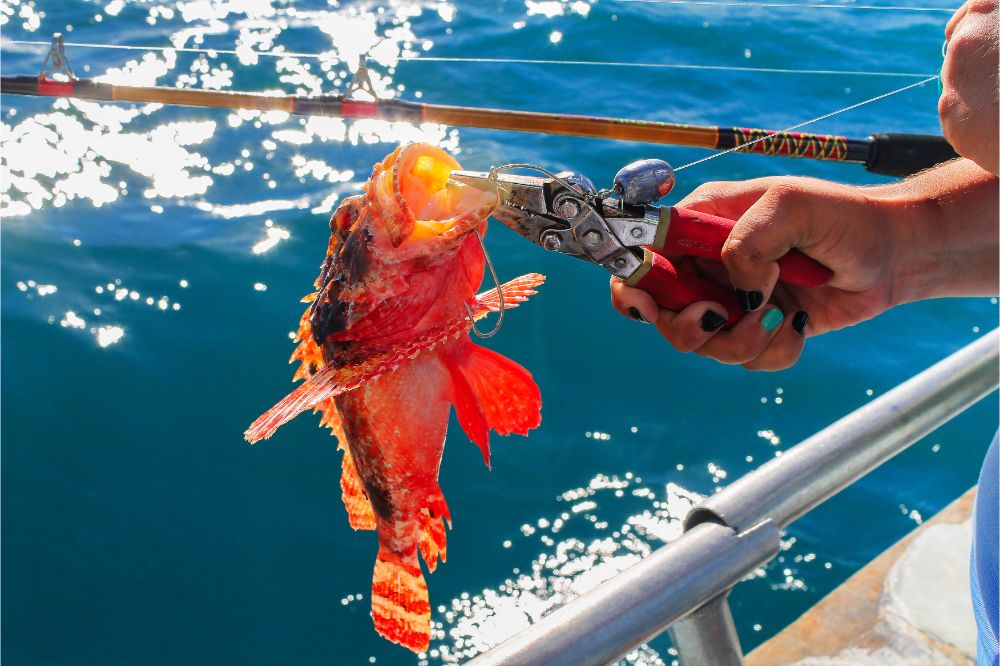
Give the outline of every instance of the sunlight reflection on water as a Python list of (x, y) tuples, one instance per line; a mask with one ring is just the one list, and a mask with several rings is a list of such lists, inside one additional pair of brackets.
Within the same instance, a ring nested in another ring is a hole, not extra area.
[[(444, 643), (429, 652), (428, 657), (447, 663), (461, 663), (509, 638), (554, 610), (636, 563), (659, 545), (678, 537), (682, 531), (681, 519), (701, 497), (673, 483), (662, 488), (662, 500), (630, 472), (623, 477), (598, 475), (585, 486), (566, 491), (557, 499), (563, 506), (561, 511), (521, 526), (519, 538), (538, 541), (542, 552), (524, 566), (513, 569), (510, 577), (496, 587), (474, 595), (464, 594), (437, 609), (436, 637)], [(637, 500), (649, 504), (648, 509), (611, 525), (612, 519), (604, 513), (614, 513), (615, 504), (627, 503), (633, 511)], [(663, 664), (661, 658), (650, 648), (644, 647), (629, 656), (628, 663)], [(511, 548), (512, 540), (503, 541), (502, 547)], [(574, 536), (562, 536), (563, 532), (573, 532)]]
[[(333, 145), (383, 144), (385, 154), (400, 142), (423, 141), (459, 153), (459, 131), (440, 125), (314, 117), (301, 119), (279, 111), (234, 111), (215, 115), (216, 120), (169, 121), (161, 104), (118, 106), (75, 100), (55, 100), (48, 109), (28, 116), (11, 107), (0, 126), (0, 215), (19, 218), (50, 208), (87, 205), (110, 208), (136, 199), (158, 216), (182, 205), (225, 221), (275, 214), (275, 220), (251, 220), (253, 236), (242, 249), (246, 254), (265, 255), (293, 238), (294, 228), (276, 215), (283, 212), (324, 216), (367, 175), (354, 163), (338, 163)], [(367, 52), (384, 70), (370, 72), (378, 94), (392, 98), (404, 89), (392, 79), (399, 58), (433, 49), (434, 43), (415, 34), (408, 20), (425, 11), (435, 11), (443, 22), (452, 21), (456, 7), (446, 2), (397, 2), (383, 8), (351, 7), (304, 11), (272, 0), (213, 0), (136, 6), (113, 0), (103, 7), (102, 21), (112, 24), (125, 9), (146, 11), (146, 24), (171, 26), (166, 42), (177, 48), (204, 45), (208, 36), (217, 47), (237, 50), (237, 55), (183, 53), (172, 49), (133, 57), (95, 77), (107, 82), (232, 90), (236, 67), (254, 72), (266, 92), (308, 94), (343, 90), (360, 55)], [(498, 547), (524, 556), (505, 578), (482, 592), (464, 594), (435, 609), (435, 646), (421, 662), (459, 663), (494, 645), (634, 563), (681, 532), (681, 519), (699, 496), (677, 484), (647, 485), (630, 475), (594, 477), (589, 484), (562, 493), (556, 509), (521, 527), (519, 534), (498, 535)], [(149, 317), (187, 313), (175, 296), (125, 286), (120, 279), (83, 283), (101, 301), (84, 307), (70, 285), (45, 284), (24, 278), (16, 286), (27, 297), (57, 301), (49, 322), (69, 335), (91, 336), (95, 344), (110, 351), (127, 346), (137, 328), (118, 318), (125, 310)], [(776, 563), (753, 574), (777, 590), (797, 591), (806, 588), (796, 568), (815, 559), (815, 555), (787, 553), (796, 540), (786, 539)], [(307, 29), (329, 41), (326, 57), (315, 60), (261, 57), (253, 50), (280, 50), (283, 33)], [(525, 0), (525, 17), (588, 16), (590, 3)], [(18, 19), (26, 30), (37, 31), (45, 15), (29, 3), (0, 1), (0, 25)], [(674, 657), (644, 646), (628, 656), (626, 663), (662, 664)], [(763, 428), (757, 435), (769, 445), (759, 456), (778, 455), (779, 436)], [(247, 281), (245, 288), (261, 299), (279, 293), (264, 281)], [(715, 488), (729, 472), (710, 462), (706, 473)], [(342, 598), (343, 606), (369, 603), (367, 590)], [(242, 178), (257, 178), (256, 187), (224, 187)], [(594, 430), (586, 437), (602, 442), (610, 441), (610, 433)], [(312, 186), (306, 194), (283, 187), (293, 183)], [(169, 284), (188, 289), (188, 281), (174, 274)], [(548, 32), (552, 44), (564, 39), (562, 30)], [(222, 191), (239, 190), (238, 200), (225, 200)], [(524, 28), (525, 20), (515, 20), (514, 29)], [(379, 641), (373, 632), (363, 641)]]
[[(0, 213), (5, 220), (28, 219), (32, 212), (86, 203), (98, 208), (144, 199), (151, 214), (169, 213), (172, 205), (190, 207), (221, 219), (249, 218), (282, 211), (306, 210), (313, 215), (330, 214), (344, 192), (357, 188), (355, 165), (345, 166), (317, 148), (332, 144), (386, 144), (385, 153), (399, 143), (421, 141), (459, 152), (459, 131), (441, 126), (369, 119), (346, 122), (340, 118), (296, 117), (280, 111), (235, 110), (213, 120), (177, 120), (164, 118), (166, 111), (161, 104), (117, 105), (70, 99), (53, 99), (48, 109), (28, 115), (20, 112), (13, 96), (0, 127)], [(446, 2), (400, 2), (377, 8), (351, 6), (307, 11), (272, 0), (205, 0), (142, 7), (113, 0), (92, 21), (116, 21), (128, 11), (145, 11), (147, 25), (165, 24), (170, 30), (165, 49), (140, 55), (123, 50), (121, 63), (90, 74), (85, 51), (69, 49), (82, 74), (113, 84), (226, 90), (233, 87), (234, 67), (272, 85), (256, 86), (264, 94), (319, 94), (345, 88), (361, 54), (368, 54), (377, 67), (369, 72), (378, 95), (389, 99), (405, 88), (392, 81), (400, 57), (432, 49), (433, 42), (414, 35), (410, 20), (430, 9), (443, 21), (451, 21), (455, 8)], [(254, 50), (288, 50), (279, 43), (285, 32), (306, 30), (330, 44), (319, 59), (260, 57)], [(18, 20), (26, 32), (38, 31), (45, 16), (32, 2), (0, 1), (0, 25)], [(292, 237), (292, 231), (267, 219), (262, 236), (246, 246), (246, 253), (263, 254)], [(122, 341), (122, 328), (91, 328), (100, 347)], [(219, 48), (236, 50), (235, 56), (213, 52), (192, 54), (175, 49), (203, 45), (209, 36)], [(65, 295), (62, 313), (81, 311), (80, 301), (70, 292)], [(214, 190), (241, 192), (239, 201), (215, 201)], [(310, 194), (287, 197), (285, 185), (306, 186)], [(76, 330), (78, 319), (47, 315), (48, 322), (72, 321), (64, 328)], [(257, 188), (224, 183), (243, 183), (259, 179)]]
[[(240, 167), (249, 172), (255, 164), (249, 153), (210, 159), (194, 150), (198, 147), (226, 148), (215, 142), (220, 129), (215, 121), (167, 122), (150, 129), (133, 130), (136, 119), (157, 115), (163, 105), (120, 106), (62, 99), (52, 102), (53, 113), (38, 113), (13, 124), (0, 124), (1, 167), (0, 215), (23, 216), (49, 205), (60, 207), (75, 199), (87, 199), (95, 206), (104, 206), (127, 194), (124, 178), (128, 175), (142, 175), (150, 184), (142, 191), (144, 198), (156, 200), (194, 200), (208, 194), (216, 179), (232, 177)], [(387, 70), (369, 72), (379, 96), (391, 99), (403, 86), (393, 87), (392, 74), (401, 54), (412, 55), (417, 38), (407, 20), (422, 13), (427, 3), (402, 3), (373, 13), (357, 7), (306, 12), (268, 0), (208, 1), (178, 3), (179, 14), (168, 7), (150, 6), (148, 22), (171, 21), (188, 24), (171, 34), (170, 42), (177, 48), (203, 44), (207, 34), (217, 38), (236, 31), (232, 45), (242, 66), (268, 70), (283, 86), (263, 93), (319, 94), (345, 85), (363, 53)], [(227, 114), (227, 127), (272, 131), (259, 140), (261, 158), (270, 160), (278, 150), (315, 143), (390, 144), (418, 141), (436, 144), (454, 152), (458, 150), (458, 132), (439, 125), (366, 120), (349, 123), (337, 118), (292, 118), (286, 112), (242, 110)], [(169, 49), (136, 57), (93, 78), (113, 84), (160, 85), (221, 90), (232, 88), (233, 70), (212, 51), (194, 56)], [(284, 30), (305, 27), (324, 34), (333, 46), (315, 63), (292, 56), (260, 59), (252, 50), (283, 50), (274, 43)], [(295, 177), (342, 184), (354, 178), (353, 170), (336, 168), (318, 157), (293, 156)], [(30, 4), (4, 3), (6, 21), (19, 5), (26, 30), (38, 29), (37, 16)], [(333, 192), (313, 202), (312, 213), (330, 212), (338, 197)], [(446, 21), (453, 10), (445, 3), (429, 3)], [(111, 19), (120, 14), (122, 3), (112, 2), (104, 10)], [(227, 212), (259, 213), (253, 202)], [(418, 47), (427, 51), (433, 44), (425, 39)], [(213, 205), (200, 199), (199, 207)], [(277, 189), (272, 179), (267, 189)]]
[[(640, 477), (627, 473), (622, 476), (597, 475), (585, 486), (567, 490), (556, 499), (561, 508), (520, 528), (520, 534), (502, 540), (501, 548), (507, 549), (524, 540), (537, 542), (541, 552), (522, 566), (514, 568), (504, 581), (477, 594), (465, 593), (436, 608), (433, 631), (436, 644), (419, 662), (462, 663), (506, 640), (558, 608), (638, 562), (659, 547), (679, 537), (683, 533), (682, 518), (703, 497), (673, 482), (658, 487), (645, 485)], [(774, 591), (801, 591), (807, 589), (796, 567), (815, 561), (815, 554), (789, 554), (797, 540), (793, 537), (781, 539), (779, 556), (771, 563), (754, 571), (743, 580), (765, 579)], [(644, 645), (621, 660), (621, 664), (666, 664), (676, 653), (669, 647), (667, 657)], [(726, 473), (716, 465), (710, 462), (707, 469), (716, 483)]]

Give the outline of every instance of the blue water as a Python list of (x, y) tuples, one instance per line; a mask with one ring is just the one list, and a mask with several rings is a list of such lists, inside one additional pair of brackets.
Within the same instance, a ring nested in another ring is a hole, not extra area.
[[(547, 254), (497, 227), (487, 241), (502, 278), (540, 270), (550, 281), (488, 344), (530, 368), (542, 389), (544, 424), (528, 438), (495, 440), (492, 473), (457, 428), (449, 438), (440, 480), (454, 516), (447, 563), (428, 579), (439, 634), (421, 659), (375, 636), (367, 610), (375, 537), (350, 531), (339, 499), (339, 453), (311, 415), (301, 416), (267, 443), (250, 448), (240, 436), (248, 423), (290, 389), (290, 338), (326, 246), (327, 218), (337, 197), (356, 192), (375, 162), (402, 140), (432, 140), (454, 152), (468, 169), (515, 161), (580, 170), (602, 185), (629, 160), (657, 155), (679, 165), (709, 154), (703, 150), (480, 130), (313, 121), (200, 109), (109, 106), (2, 97), (2, 431), (3, 653), (6, 664), (402, 664), (454, 662), (483, 648), (673, 537), (689, 505), (997, 325), (996, 305), (983, 298), (910, 304), (864, 325), (809, 341), (799, 365), (778, 374), (757, 374), (673, 352), (650, 328), (618, 317), (607, 304), (607, 275), (592, 266)], [(377, 86), (422, 101), (745, 126), (784, 128), (901, 86), (914, 79), (837, 75), (392, 61), (402, 48), (429, 56), (536, 58), (910, 72), (936, 72), (947, 14), (665, 5), (621, 2), (312, 2), (16, 2), (1, 2), (4, 74), (37, 73), (42, 50), (9, 42), (64, 32), (71, 41), (131, 45), (173, 45), (358, 53), (375, 45)], [(748, 650), (775, 633), (881, 551), (972, 485), (996, 422), (995, 404), (978, 406), (792, 526), (779, 558), (732, 594), (738, 629)], [(111, 74), (117, 81), (259, 90), (333, 90), (349, 76), (343, 63), (324, 69), (314, 60), (136, 52), (74, 47), (69, 55), (79, 75)], [(937, 132), (935, 83), (817, 123), (811, 130), (857, 136), (877, 131)], [(789, 173), (867, 184), (881, 181), (859, 167), (729, 154), (683, 172), (671, 202), (704, 181)], [(671, 663), (669, 641), (663, 636), (632, 656), (635, 663)]]

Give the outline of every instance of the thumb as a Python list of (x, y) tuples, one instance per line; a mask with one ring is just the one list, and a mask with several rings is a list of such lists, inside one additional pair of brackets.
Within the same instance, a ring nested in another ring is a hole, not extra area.
[(744, 181), (724, 181), (703, 183), (675, 205), (679, 207), (729, 219), (737, 219), (778, 181), (774, 176)]

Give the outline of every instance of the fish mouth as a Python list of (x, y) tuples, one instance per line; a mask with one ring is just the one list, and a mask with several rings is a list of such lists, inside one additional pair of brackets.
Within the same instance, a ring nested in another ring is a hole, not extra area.
[(498, 205), (498, 199), (496, 191), (484, 191), (476, 187), (449, 179), (451, 171), (462, 169), (457, 161), (441, 149), (427, 144), (411, 144), (401, 148), (384, 163), (385, 170), (377, 180), (376, 196), (386, 199), (393, 198), (398, 208), (398, 214), (384, 218), (393, 245), (398, 247), (401, 243), (441, 237), (463, 237), (478, 228)]

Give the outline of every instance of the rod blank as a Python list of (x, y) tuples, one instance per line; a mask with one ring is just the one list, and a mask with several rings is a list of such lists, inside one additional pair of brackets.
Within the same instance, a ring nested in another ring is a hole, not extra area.
[(212, 108), (278, 110), (301, 115), (319, 115), (346, 118), (377, 118), (390, 121), (431, 122), (456, 126), (698, 147), (712, 149), (736, 149), (740, 152), (862, 164), (871, 172), (889, 175), (909, 175), (957, 156), (943, 137), (891, 134), (875, 135), (866, 139), (853, 139), (840, 136), (746, 128), (731, 128), (565, 114), (427, 104), (394, 99), (368, 101), (353, 99), (343, 95), (303, 96), (273, 96), (247, 92), (213, 91), (164, 87), (118, 86), (87, 79), (61, 81), (29, 76), (9, 77), (0, 77), (0, 92), (21, 95), (69, 97), (102, 101), (168, 104)]

